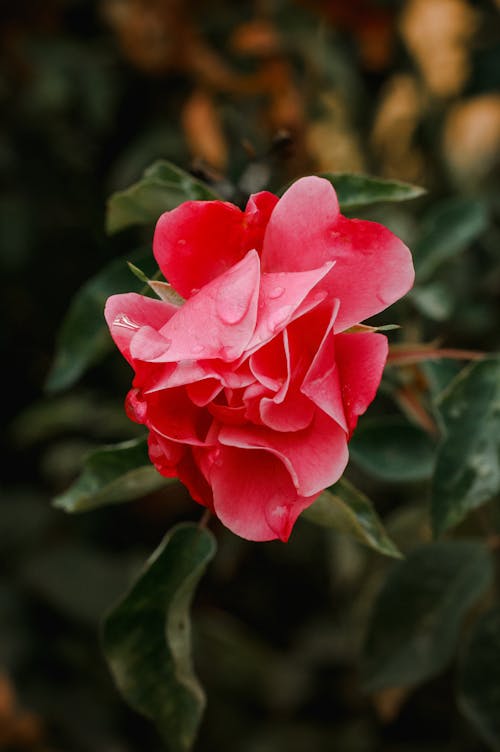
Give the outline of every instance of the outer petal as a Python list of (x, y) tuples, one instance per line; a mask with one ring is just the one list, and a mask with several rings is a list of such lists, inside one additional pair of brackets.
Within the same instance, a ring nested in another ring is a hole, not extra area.
[(255, 541), (264, 541), (279, 538), (286, 541), (299, 514), (317, 497), (305, 498), (298, 495), (289, 474), (279, 459), (264, 451), (236, 449), (229, 447), (221, 447), (216, 462), (211, 466), (209, 481), (213, 489), (215, 512), (225, 526), (241, 537)]
[(340, 376), (341, 388), (345, 414), (350, 435), (353, 431), (359, 416), (364, 413), (374, 398), (381, 379), (388, 352), (388, 345), (387, 338), (382, 334), (370, 332), (364, 333), (346, 333), (335, 336), (335, 354), (337, 366)]
[(263, 269), (267, 272), (288, 271), (300, 271), (316, 268), (326, 261), (336, 261), (335, 266), (320, 287), (328, 290), (329, 294), (340, 299), (341, 305), (335, 329), (341, 331), (381, 311), (404, 295), (413, 284), (414, 274), (410, 253), (406, 246), (386, 228), (376, 223), (359, 220), (351, 220), (340, 215), (336, 194), (329, 181), (318, 177), (308, 177), (295, 182), (282, 197), (272, 215), (266, 232), (262, 254)]
[(177, 477), (177, 465), (183, 458), (187, 451), (186, 447), (181, 444), (173, 442), (167, 439), (153, 431), (151, 431), (148, 437), (148, 444), (149, 456), (156, 469), (163, 475), (167, 477)]
[(310, 309), (318, 305), (324, 299), (324, 295), (315, 289), (332, 268), (333, 264), (328, 262), (319, 267), (307, 271), (296, 273), (271, 273), (262, 275), (258, 305), (258, 316), (254, 334), (247, 347), (249, 351), (255, 350), (270, 340), (287, 326), (290, 322)]
[(266, 226), (270, 215), (278, 199), (270, 193), (262, 192), (251, 197), (245, 213), (232, 204), (220, 201), (190, 201), (161, 216), (156, 227), (153, 243), (154, 255), (164, 275), (179, 293), (187, 298), (242, 259), (249, 250), (254, 249), (260, 252)]
[(155, 393), (146, 396), (147, 410), (145, 424), (159, 435), (172, 441), (194, 445), (205, 445), (207, 434), (213, 419), (206, 409), (198, 407), (192, 403), (188, 396), (185, 388), (179, 387)]
[(346, 433), (333, 420), (318, 410), (312, 424), (303, 430), (288, 433), (274, 431), (262, 426), (223, 426), (219, 433), (219, 441), (224, 445), (243, 448), (263, 448), (277, 456), (283, 463), (289, 472), (299, 494), (308, 497), (321, 491), (338, 480), (345, 468), (348, 460), (347, 441)]
[(260, 262), (256, 251), (250, 251), (240, 262), (208, 284), (197, 294), (188, 300), (155, 336), (148, 330), (138, 331), (131, 344), (131, 354), (135, 359), (153, 362), (176, 362), (184, 360), (204, 360), (212, 358), (220, 358), (224, 360), (235, 360), (241, 355), (253, 333), (256, 320), (260, 273)]
[(114, 341), (126, 359), (131, 363), (130, 344), (132, 339), (141, 327), (148, 326), (158, 331), (179, 309), (175, 306), (166, 302), (145, 297), (135, 293), (113, 295), (107, 300), (105, 308), (105, 317)]

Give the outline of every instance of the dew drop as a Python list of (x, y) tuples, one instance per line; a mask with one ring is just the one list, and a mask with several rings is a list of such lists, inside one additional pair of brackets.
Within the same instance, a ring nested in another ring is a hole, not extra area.
[(205, 346), (201, 344), (195, 344), (192, 348), (192, 352), (195, 354), (200, 354), (205, 351)]
[(286, 321), (290, 314), (292, 310), (292, 306), (284, 306), (271, 314), (269, 318), (268, 323), (269, 328), (272, 333), (276, 333), (283, 325)]
[(235, 297), (233, 298), (221, 296), (217, 297), (216, 306), (217, 313), (222, 322), (231, 325), (237, 325), (244, 317), (248, 308), (249, 301), (243, 301)]
[(128, 316), (124, 314), (119, 314), (113, 321), (113, 325), (131, 330), (136, 331), (140, 329), (140, 325), (133, 321)]
[(239, 352), (233, 348), (229, 346), (222, 346), (218, 352), (218, 356), (222, 359), (228, 361), (234, 360), (239, 356)]
[(269, 298), (274, 300), (277, 299), (282, 296), (285, 291), (285, 288), (280, 286), (275, 286), (269, 293)]

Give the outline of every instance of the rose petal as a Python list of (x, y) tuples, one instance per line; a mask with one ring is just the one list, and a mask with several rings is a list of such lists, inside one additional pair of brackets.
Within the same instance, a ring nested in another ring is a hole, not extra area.
[[(333, 329), (338, 313), (338, 303), (334, 307), (322, 341), (304, 378), (300, 391), (305, 395), (318, 407), (333, 419), (344, 431), (348, 431), (341, 390), (340, 377), (335, 358), (335, 340)], [(307, 326), (309, 316), (303, 320), (303, 326)]]
[(109, 297), (106, 303), (104, 314), (113, 340), (126, 359), (131, 363), (133, 359), (130, 353), (130, 344), (132, 339), (143, 326), (153, 327), (156, 331), (162, 328), (178, 310), (176, 306), (163, 301), (145, 297), (135, 293), (125, 293)]
[(341, 331), (383, 310), (407, 292), (413, 283), (414, 275), (410, 252), (404, 244), (386, 228), (376, 223), (360, 220), (350, 220), (339, 214), (337, 197), (329, 181), (318, 177), (307, 177), (295, 182), (282, 197), (273, 212), (266, 232), (262, 254), (262, 265), (265, 272), (298, 271), (316, 268), (327, 261), (336, 261), (335, 266), (320, 287), (342, 301), (335, 329)]
[(176, 443), (169, 440), (153, 431), (151, 431), (148, 437), (148, 446), (149, 456), (152, 462), (159, 473), (167, 477), (178, 477), (177, 466), (187, 452), (187, 448), (182, 444)]
[(289, 364), (289, 356), (288, 341), (285, 330), (277, 336), (257, 350), (250, 356), (249, 361), (250, 370), (259, 383), (272, 391), (279, 391), (284, 385), (288, 386), (290, 377)]
[(320, 411), (316, 412), (312, 424), (303, 430), (287, 433), (274, 431), (262, 426), (223, 426), (220, 430), (218, 438), (223, 445), (244, 448), (259, 448), (266, 449), (280, 459), (290, 473), (294, 484), (299, 494), (307, 497), (319, 492), (339, 479), (347, 463), (348, 457), (346, 433), (330, 418)]
[(335, 356), (340, 378), (344, 408), (350, 435), (354, 431), (359, 416), (364, 413), (374, 398), (381, 380), (388, 352), (388, 345), (387, 338), (379, 333), (368, 332), (364, 333), (343, 333), (335, 337)]
[(314, 501), (315, 497), (305, 498), (298, 495), (287, 471), (279, 459), (266, 452), (257, 450), (244, 450), (221, 446), (217, 459), (211, 466), (209, 479), (214, 495), (214, 508), (217, 515), (228, 528), (238, 535), (248, 540), (263, 541), (279, 538), (286, 541), (299, 514)]
[(283, 402), (277, 402), (276, 399), (262, 398), (260, 405), (260, 417), (264, 425), (273, 430), (284, 432), (291, 431), (299, 431), (309, 426), (313, 419), (315, 411), (315, 407), (310, 400), (296, 389), (288, 390), (288, 392)]
[[(159, 332), (157, 337), (152, 337), (149, 331), (145, 333), (137, 332), (130, 346), (133, 358), (151, 362), (176, 362), (184, 360), (196, 361), (217, 358), (229, 361), (238, 359), (244, 350), (255, 328), (260, 274), (260, 262), (256, 251), (250, 251), (239, 263), (204, 287), (184, 304)], [(159, 352), (162, 337), (165, 342), (163, 353)]]
[[(292, 368), (287, 330), (257, 351), (250, 358), (251, 368), (261, 384), (275, 390), (274, 396), (261, 398), (259, 409), (259, 421), (273, 430), (282, 431), (295, 431), (303, 429), (311, 423), (315, 409), (313, 404), (299, 392), (297, 383), (291, 386), (292, 376)], [(298, 365), (297, 361), (294, 365), (296, 370)], [(293, 377), (296, 382), (296, 372)]]
[(175, 289), (184, 297), (188, 298), (204, 286), (239, 262), (249, 250), (254, 249), (260, 252), (267, 223), (278, 198), (267, 192), (262, 192), (251, 197), (245, 213), (232, 204), (220, 201), (190, 201), (162, 215), (157, 224), (153, 241), (154, 254), (162, 272)]
[(177, 467), (177, 471), (179, 479), (187, 488), (191, 496), (195, 501), (213, 511), (214, 511), (213, 502), (213, 493), (211, 488), (201, 471), (196, 460), (196, 452), (201, 451), (196, 447), (192, 447), (185, 455)]
[(332, 269), (333, 264), (329, 262), (317, 268), (307, 271), (286, 273), (282, 272), (262, 274), (258, 304), (258, 315), (254, 335), (246, 347), (249, 352), (257, 349), (274, 337), (299, 315), (303, 315), (306, 311), (320, 303), (324, 298), (324, 292), (312, 293), (312, 297), (308, 297), (311, 292)]
[(149, 428), (165, 438), (178, 442), (182, 442), (193, 445), (205, 445), (207, 434), (213, 419), (206, 409), (197, 407), (189, 398), (185, 388), (178, 387), (167, 390), (146, 395), (147, 409), (147, 424)]

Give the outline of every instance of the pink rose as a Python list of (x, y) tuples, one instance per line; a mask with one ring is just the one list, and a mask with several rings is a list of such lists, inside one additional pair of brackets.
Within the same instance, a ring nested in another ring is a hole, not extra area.
[(160, 474), (183, 481), (195, 500), (213, 511), (230, 530), (249, 540), (288, 539), (296, 518), (326, 488), (338, 480), (348, 461), (348, 441), (360, 416), (373, 399), (380, 381), (388, 350), (386, 336), (369, 331), (348, 332), (352, 326), (386, 308), (411, 288), (414, 275), (410, 254), (405, 245), (383, 226), (367, 221), (347, 219), (340, 214), (335, 191), (327, 180), (312, 176), (295, 182), (280, 199), (266, 191), (250, 196), (245, 212), (224, 201), (190, 201), (160, 216), (152, 247), (162, 273), (186, 302), (179, 306), (132, 293), (112, 296), (107, 302), (105, 314), (113, 339), (135, 371), (134, 386), (127, 396), (128, 416), (149, 428), (149, 455)]

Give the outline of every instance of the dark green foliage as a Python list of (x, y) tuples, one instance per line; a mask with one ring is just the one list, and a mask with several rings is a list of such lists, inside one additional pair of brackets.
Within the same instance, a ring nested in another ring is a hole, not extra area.
[(193, 672), (192, 666), (189, 610), (194, 590), (207, 564), (215, 553), (215, 540), (208, 531), (189, 525), (180, 525), (168, 534), (128, 593), (111, 611), (104, 622), (102, 639), (103, 647), (116, 683), (125, 698), (134, 708), (154, 721), (169, 750), (173, 752), (185, 752), (191, 748), (205, 702), (203, 692)]
[(444, 670), (455, 652), (460, 628), (467, 611), (492, 583), (493, 571), (490, 553), (481, 543), (468, 541), (448, 541), (428, 544), (414, 549), (405, 560), (395, 565), (385, 582), (375, 604), (364, 648), (363, 671), (365, 684), (368, 690), (417, 684)]
[(439, 534), (460, 522), (468, 512), (490, 500), (500, 492), (500, 358), (490, 358), (475, 364), (462, 371), (443, 394), (438, 404), (444, 425), (445, 435), (438, 453), (432, 488), (432, 519), (435, 532)]

